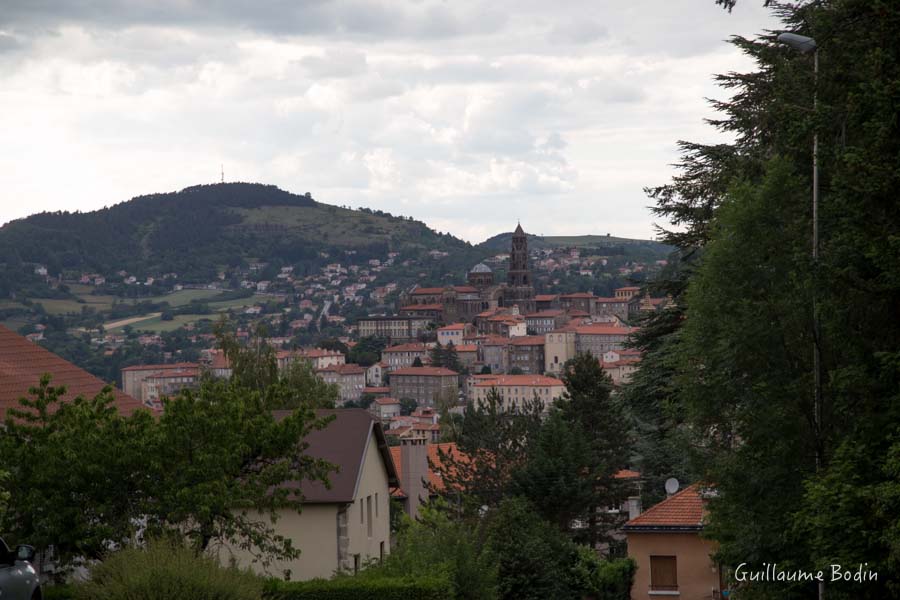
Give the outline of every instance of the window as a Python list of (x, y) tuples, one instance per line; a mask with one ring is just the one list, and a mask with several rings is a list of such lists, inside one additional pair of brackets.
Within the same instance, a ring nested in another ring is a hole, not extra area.
[(379, 510), (378, 493), (376, 493), (375, 496), (375, 517), (377, 518), (379, 515)]
[(383, 561), (385, 553), (385, 542), (381, 540), (379, 547), (379, 552), (380, 552), (379, 556), (381, 561)]
[(364, 513), (363, 500), (361, 497), (359, 501), (360, 525), (364, 524)]
[(650, 568), (651, 590), (668, 591), (674, 591), (678, 589), (677, 580), (677, 561), (675, 556), (650, 556)]
[(367, 528), (367, 536), (371, 539), (373, 532), (372, 497), (371, 495), (366, 498)]
[(360, 554), (355, 554), (353, 555), (354, 565), (354, 574), (358, 574), (358, 573), (360, 569), (360, 565), (361, 559)]

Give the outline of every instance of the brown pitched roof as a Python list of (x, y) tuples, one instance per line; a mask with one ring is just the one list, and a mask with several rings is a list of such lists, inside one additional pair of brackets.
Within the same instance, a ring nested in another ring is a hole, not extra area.
[(704, 513), (704, 503), (699, 485), (695, 484), (684, 489), (650, 508), (645, 512), (625, 524), (625, 531), (671, 531), (698, 530), (702, 529)]
[[(19, 398), (28, 395), (28, 389), (38, 385), (42, 375), (49, 373), (52, 377), (51, 384), (55, 386), (65, 385), (68, 389), (62, 400), (70, 400), (79, 396), (94, 397), (108, 384), (84, 370), (4, 327), (0, 325), (0, 419), (4, 419), (9, 408), (19, 408)], [(115, 388), (113, 388), (114, 403), (122, 414), (129, 415), (139, 408), (146, 408), (137, 400)]]
[[(303, 481), (300, 487), (306, 503), (350, 503), (354, 500), (369, 441), (373, 436), (384, 462), (388, 475), (388, 487), (399, 487), (399, 479), (380, 424), (366, 409), (321, 409), (316, 411), (316, 416), (320, 418), (333, 416), (334, 418), (325, 428), (311, 432), (304, 440), (308, 445), (306, 454), (338, 466), (338, 471), (329, 473), (330, 490), (320, 482)], [(272, 411), (275, 418), (281, 420), (293, 411)]]

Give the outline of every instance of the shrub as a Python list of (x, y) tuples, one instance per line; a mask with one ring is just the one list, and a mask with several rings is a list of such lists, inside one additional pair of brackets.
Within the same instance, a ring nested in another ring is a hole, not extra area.
[(75, 600), (204, 600), (258, 600), (262, 597), (263, 580), (249, 572), (221, 566), (215, 559), (205, 555), (199, 555), (183, 545), (164, 541), (153, 541), (145, 548), (128, 548), (112, 554), (105, 560), (92, 568), (89, 581), (76, 587)]
[(599, 558), (596, 553), (585, 547), (579, 547), (578, 560), (573, 570), (574, 585), (581, 590), (586, 597), (598, 600), (629, 600), (633, 579), (636, 569), (636, 564), (633, 560), (628, 558), (611, 560), (604, 560)]
[(268, 600), (453, 600), (450, 584), (445, 579), (437, 578), (359, 577), (339, 576), (331, 580), (318, 579), (301, 582), (285, 582), (274, 580), (267, 583), (264, 598)]
[(75, 587), (68, 585), (52, 585), (50, 586), (42, 586), (42, 596), (43, 600), (74, 600), (76, 597), (76, 591)]

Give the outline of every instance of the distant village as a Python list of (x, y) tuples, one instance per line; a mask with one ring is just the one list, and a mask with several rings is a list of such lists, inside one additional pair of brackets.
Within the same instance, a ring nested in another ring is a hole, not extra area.
[[(366, 406), (381, 419), (389, 435), (399, 437), (425, 435), (435, 442), (439, 441), (439, 407), (461, 412), (466, 402), (476, 401), (493, 388), (512, 406), (536, 396), (549, 406), (565, 389), (558, 378), (562, 366), (577, 354), (588, 351), (598, 358), (616, 386), (626, 383), (640, 360), (639, 352), (625, 348), (641, 314), (665, 307), (667, 298), (652, 298), (633, 285), (618, 287), (607, 298), (588, 292), (536, 294), (532, 271), (554, 272), (575, 270), (587, 277), (608, 264), (607, 257), (583, 256), (578, 248), (529, 251), (526, 232), (519, 226), (512, 238), (510, 250), (472, 266), (465, 281), (438, 287), (412, 286), (402, 290), (396, 282), (374, 285), (382, 271), (393, 265), (398, 253), (368, 260), (368, 267), (327, 263), (320, 272), (300, 277), (292, 266), (279, 266), (276, 273), (264, 262), (251, 263), (246, 272), (231, 274), (241, 290), (252, 292), (251, 299), (266, 299), (229, 312), (237, 325), (236, 337), (246, 340), (261, 322), (272, 332), (265, 341), (277, 351), (279, 369), (298, 361), (306, 361), (324, 381), (337, 387), (340, 405)], [(164, 397), (198, 385), (203, 372), (226, 378), (231, 371), (209, 328), (186, 323), (187, 339), (201, 348), (196, 361), (180, 360), (180, 351), (163, 353), (164, 363), (130, 365), (121, 370), (120, 389), (149, 407), (159, 408)], [(379, 340), (380, 352), (364, 364), (352, 363), (341, 349), (297, 345), (298, 334), (323, 331), (351, 351), (362, 340)], [(144, 347), (163, 346), (161, 334), (92, 330), (91, 343), (107, 355), (131, 338)], [(135, 286), (177, 281), (176, 273), (142, 279), (120, 272), (121, 285)], [(665, 260), (650, 265), (638, 263), (616, 269), (623, 276), (662, 268)], [(217, 281), (204, 285), (172, 283), (173, 292), (194, 288), (226, 289), (225, 272)], [(78, 283), (99, 286), (108, 285), (103, 274), (85, 273)], [(400, 414), (401, 400), (415, 402), (416, 414)], [(40, 342), (44, 327), (38, 325), (25, 337)], [(494, 276), (498, 267), (506, 270), (503, 282)], [(348, 309), (357, 309), (357, 318), (346, 316)], [(451, 356), (434, 365), (435, 355)], [(46, 276), (46, 268), (37, 266), (35, 273)], [(372, 309), (359, 315), (361, 306)]]

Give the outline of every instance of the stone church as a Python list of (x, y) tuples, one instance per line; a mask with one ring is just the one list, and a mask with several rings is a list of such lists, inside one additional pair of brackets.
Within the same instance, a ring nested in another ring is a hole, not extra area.
[(493, 270), (482, 262), (476, 265), (468, 272), (466, 285), (430, 288), (416, 287), (401, 296), (400, 314), (409, 316), (424, 315), (443, 323), (472, 322), (477, 314), (497, 308), (517, 306), (520, 314), (528, 314), (536, 311), (535, 294), (529, 263), (527, 235), (519, 224), (512, 237), (506, 283), (495, 282)]

